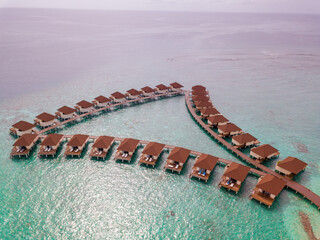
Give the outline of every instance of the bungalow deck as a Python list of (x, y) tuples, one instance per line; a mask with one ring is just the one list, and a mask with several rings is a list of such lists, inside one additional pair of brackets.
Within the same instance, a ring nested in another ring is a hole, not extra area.
[(108, 153), (109, 149), (106, 151), (103, 150), (101, 151), (96, 150), (92, 148), (92, 150), (91, 148), (90, 158), (94, 158), (101, 159), (99, 158), (105, 159)]
[(15, 146), (11, 151), (10, 156), (13, 157), (20, 157), (18, 158), (24, 157), (28, 157), (30, 152), (31, 152), (32, 149), (25, 149), (21, 152), (17, 150), (16, 150)]
[(211, 174), (206, 173), (206, 175), (204, 176), (201, 174), (199, 174), (199, 170), (198, 172), (195, 168), (193, 168), (191, 174), (190, 173), (190, 178), (194, 177), (200, 179), (198, 180), (203, 180), (207, 182), (211, 175)]
[(40, 148), (38, 154), (40, 156), (46, 156), (46, 157), (50, 156), (54, 157), (56, 154), (58, 149), (51, 149), (50, 151), (46, 151), (44, 150), (48, 147), (44, 146), (40, 146)]
[(221, 182), (220, 180), (219, 186), (220, 188), (223, 187), (227, 189), (228, 189), (228, 191), (232, 190), (232, 191), (236, 192), (236, 195), (240, 189), (241, 185), (240, 183), (240, 185), (235, 182), (236, 183), (233, 183), (232, 187), (230, 183), (228, 186), (227, 181), (228, 181), (225, 176), (223, 176)]
[(122, 151), (118, 151), (116, 152), (115, 161), (121, 160), (121, 162), (128, 162), (130, 163), (132, 159), (134, 153), (132, 154), (128, 154), (128, 156), (124, 157), (122, 153)]
[(251, 194), (250, 199), (252, 199), (252, 198), (260, 202), (260, 204), (262, 203), (266, 205), (270, 208), (271, 204), (272, 205), (274, 201), (274, 199), (265, 194), (261, 193), (255, 188), (253, 193)]
[(80, 158), (83, 151), (83, 149), (81, 150), (79, 149), (76, 153), (75, 151), (77, 150), (70, 151), (72, 150), (67, 149), (65, 152), (65, 156), (73, 157), (77, 157)]
[(157, 162), (159, 157), (156, 157), (158, 158), (151, 160), (153, 161), (145, 160), (148, 159), (144, 156), (140, 156), (142, 157), (139, 159), (139, 164), (143, 164), (148, 165), (154, 167), (155, 167), (155, 166)]
[[(182, 170), (183, 166), (184, 165), (180, 166), (182, 165), (172, 165), (172, 164), (167, 162), (165, 166), (165, 169), (170, 170), (173, 172), (176, 172), (180, 174)], [(176, 166), (179, 166), (177, 169)]]

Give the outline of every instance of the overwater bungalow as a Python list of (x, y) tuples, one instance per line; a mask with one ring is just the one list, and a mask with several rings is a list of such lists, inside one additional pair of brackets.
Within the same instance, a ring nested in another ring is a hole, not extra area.
[(76, 157), (80, 157), (83, 150), (85, 146), (89, 139), (89, 137), (88, 135), (76, 134), (68, 141), (67, 146), (65, 153), (66, 156)]
[(288, 178), (291, 179), (296, 175), (300, 173), (302, 171), (306, 169), (307, 163), (304, 162), (294, 157), (287, 157), (287, 158), (283, 160), (278, 162), (276, 166), (276, 171), (284, 175)]
[(154, 93), (162, 94), (168, 92), (169, 88), (170, 89), (169, 87), (164, 85), (165, 84), (160, 84), (156, 86), (154, 90), (156, 92)]
[(147, 86), (142, 88), (141, 87), (142, 94), (147, 97), (148, 97), (154, 94), (154, 89), (150, 88), (152, 87)]
[(57, 151), (63, 140), (64, 136), (63, 134), (48, 134), (41, 143), (38, 155), (41, 156), (55, 156)]
[(79, 102), (78, 102), (75, 107), (79, 113), (86, 113), (90, 112), (94, 110), (94, 107), (93, 109), (94, 104), (90, 102), (83, 100)]
[(268, 144), (263, 144), (263, 145), (256, 147), (252, 148), (250, 152), (250, 154), (252, 158), (258, 160), (256, 161), (262, 162), (268, 160), (272, 158), (277, 157), (280, 155), (279, 151), (275, 148)]
[(169, 85), (170, 90), (173, 91), (181, 91), (183, 87), (184, 86), (176, 82), (172, 83)]
[(53, 115), (45, 112), (43, 113), (38, 115), (34, 120), (35, 124), (40, 126), (41, 127), (48, 127), (53, 125), (57, 123), (55, 122), (56, 116)]
[(206, 89), (207, 88), (201, 85), (196, 85), (192, 87), (192, 90), (195, 91), (200, 91), (203, 90), (201, 91), (206, 90)]
[(16, 142), (12, 145), (14, 146), (11, 152), (11, 157), (28, 157), (30, 153), (38, 138), (38, 136), (37, 134), (33, 134), (27, 133), (28, 134), (24, 134), (16, 140)]
[(198, 101), (194, 103), (197, 110), (200, 111), (202, 109), (208, 108), (212, 108), (214, 107), (212, 103), (207, 101)]
[(12, 128), (10, 128), (10, 133), (18, 136), (22, 136), (24, 134), (30, 133), (30, 134), (34, 132), (36, 125), (30, 123), (25, 121), (20, 121), (12, 125)]
[(116, 103), (120, 103), (125, 101), (126, 100), (125, 97), (127, 97), (123, 94), (119, 92), (115, 92), (111, 94), (110, 99), (111, 99)]
[(213, 117), (214, 116), (222, 114), (215, 108), (205, 108), (200, 110), (201, 116), (203, 118)]
[(95, 107), (100, 108), (108, 106), (111, 100), (108, 98), (104, 96), (101, 95), (95, 98), (94, 99), (92, 103), (93, 103)]
[(240, 189), (242, 183), (248, 175), (250, 168), (241, 164), (240, 164), (233, 162), (232, 163), (226, 166), (225, 169), (224, 173), (219, 184), (220, 189), (222, 186), (230, 191), (231, 190), (237, 193)]
[(201, 154), (201, 155), (197, 157), (190, 176), (193, 177), (198, 178), (199, 180), (201, 179), (207, 182), (212, 172), (218, 161), (218, 158), (207, 154)]
[(165, 146), (165, 144), (163, 144), (155, 142), (151, 142), (149, 143), (148, 143), (142, 152), (141, 159), (140, 157), (139, 163), (149, 165), (154, 167), (157, 161)]
[(211, 102), (209, 97), (208, 96), (200, 95), (195, 95), (197, 96), (192, 96), (192, 98), (193, 102), (202, 101), (204, 101)]
[(209, 92), (206, 90), (194, 90), (196, 91), (192, 91), (192, 96), (208, 96)]
[(59, 108), (56, 113), (56, 116), (61, 119), (64, 120), (70, 119), (75, 117), (76, 116), (75, 111), (76, 113), (76, 109), (66, 106), (62, 106), (64, 107)]
[(126, 96), (130, 99), (135, 99), (139, 98), (142, 93), (142, 91), (139, 91), (135, 89), (131, 89), (127, 91)]
[(227, 124), (228, 122), (229, 124), (229, 120), (222, 115), (214, 115), (216, 116), (211, 116), (207, 118), (208, 124), (209, 126), (213, 127)]
[(282, 180), (277, 177), (267, 174), (266, 175), (259, 178), (258, 182), (251, 195), (250, 194), (250, 199), (254, 198), (255, 199), (261, 203), (265, 204), (266, 205), (270, 208), (274, 201), (276, 196), (279, 195), (282, 190), (285, 186), (286, 182)]
[(241, 148), (250, 146), (257, 145), (260, 143), (257, 139), (250, 134), (249, 133), (245, 133), (240, 135), (234, 136), (232, 138), (232, 144), (236, 146), (237, 148)]
[(190, 150), (179, 147), (175, 147), (170, 153), (168, 157), (166, 162), (165, 169), (166, 169), (180, 173), (183, 168), (184, 165), (188, 158), (191, 151)]
[(114, 137), (106, 136), (100, 136), (99, 138), (95, 140), (93, 146), (92, 144), (92, 149), (90, 155), (91, 158), (95, 158), (100, 159), (98, 158), (105, 159), (110, 148), (113, 144), (115, 139)]
[(218, 131), (223, 137), (227, 136), (231, 136), (236, 135), (244, 133), (243, 132), (239, 127), (232, 123), (228, 123), (223, 125), (218, 125)]
[(130, 138), (125, 138), (120, 144), (117, 149), (115, 158), (116, 162), (118, 160), (129, 162), (131, 162), (134, 152), (135, 152), (140, 141), (139, 140)]

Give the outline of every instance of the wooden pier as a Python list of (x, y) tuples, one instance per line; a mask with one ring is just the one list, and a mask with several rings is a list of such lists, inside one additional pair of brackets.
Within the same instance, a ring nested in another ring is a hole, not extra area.
[(264, 172), (270, 174), (279, 178), (285, 181), (287, 187), (293, 189), (296, 193), (300, 193), (304, 198), (310, 199), (311, 203), (316, 205), (319, 210), (320, 208), (320, 197), (309, 189), (298, 183), (292, 180), (288, 179), (277, 173), (265, 166), (259, 163), (242, 152), (229, 143), (215, 132), (208, 126), (204, 123), (200, 117), (196, 114), (195, 110), (192, 106), (191, 100), (190, 91), (185, 91), (185, 97), (186, 105), (190, 114), (193, 118), (201, 127), (205, 131), (214, 138), (228, 150), (234, 154), (239, 158), (256, 167), (260, 169)]

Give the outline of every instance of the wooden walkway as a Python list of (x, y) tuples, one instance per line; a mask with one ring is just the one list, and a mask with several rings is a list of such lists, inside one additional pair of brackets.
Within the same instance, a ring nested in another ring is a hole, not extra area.
[(186, 91), (185, 96), (186, 104), (189, 112), (196, 122), (209, 134), (213, 137), (227, 149), (243, 160), (260, 169), (264, 172), (277, 177), (285, 181), (287, 187), (293, 189), (296, 193), (300, 193), (303, 197), (308, 199), (320, 209), (320, 197), (309, 189), (298, 183), (292, 180), (290, 180), (277, 173), (265, 166), (257, 162), (236, 148), (221, 137), (202, 121), (200, 117), (196, 114), (195, 110), (192, 106), (190, 96), (190, 91)]
[(123, 102), (110, 105), (105, 107), (99, 108), (89, 112), (82, 114), (80, 114), (70, 119), (64, 121), (58, 122), (58, 123), (47, 128), (42, 129), (38, 131), (36, 131), (36, 134), (43, 134), (54, 129), (58, 127), (82, 118), (93, 114), (119, 106), (124, 106), (127, 104), (134, 103), (138, 103), (141, 101), (146, 100), (150, 100), (154, 99), (154, 100), (160, 97), (177, 96), (178, 96), (184, 93), (186, 91), (181, 91), (169, 92), (161, 94), (157, 94), (150, 96), (146, 97), (142, 97), (135, 99), (131, 100), (127, 100)]

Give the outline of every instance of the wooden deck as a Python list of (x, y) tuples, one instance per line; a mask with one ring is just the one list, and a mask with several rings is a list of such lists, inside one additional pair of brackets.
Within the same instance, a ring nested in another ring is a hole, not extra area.
[(182, 170), (183, 166), (180, 166), (180, 164), (178, 168), (176, 168), (177, 165), (173, 165), (170, 163), (166, 162), (166, 164), (164, 168), (168, 170), (171, 170), (172, 172), (176, 172), (180, 174)]
[(82, 150), (78, 150), (76, 153), (75, 150), (71, 151), (69, 149), (65, 151), (65, 156), (73, 157), (77, 157), (80, 158), (83, 151), (83, 148)]
[(109, 150), (109, 149), (106, 151), (98, 151), (94, 149), (91, 149), (90, 156), (91, 158), (95, 158), (99, 159), (102, 158), (100, 159), (105, 159)]
[(122, 156), (122, 154), (119, 150), (116, 154), (115, 159), (115, 161), (121, 160), (119, 161), (124, 162), (131, 162), (134, 152), (133, 154), (128, 154), (128, 156), (126, 157)]
[(157, 162), (159, 157), (156, 157), (158, 158), (152, 160), (152, 161), (147, 160), (149, 161), (147, 161), (145, 156), (141, 156), (141, 158), (139, 160), (139, 164), (143, 164), (148, 165), (154, 167), (155, 167), (155, 166)]
[(228, 150), (233, 153), (239, 158), (256, 167), (262, 170), (263, 172), (268, 173), (281, 179), (285, 181), (288, 188), (290, 188), (300, 194), (305, 198), (309, 199), (311, 203), (316, 205), (319, 210), (320, 208), (320, 197), (309, 189), (298, 183), (292, 180), (286, 178), (277, 173), (265, 166), (257, 162), (253, 159), (248, 156), (237, 149), (221, 137), (216, 133), (202, 121), (200, 117), (196, 114), (195, 110), (192, 106), (190, 95), (190, 91), (186, 91), (185, 94), (186, 105), (190, 114), (193, 118), (208, 134), (214, 138)]
[(45, 157), (51, 156), (55, 156), (57, 151), (57, 149), (52, 149), (49, 151), (45, 151), (46, 147), (47, 146), (40, 146), (40, 148), (38, 154), (40, 156), (47, 156)]
[(24, 157), (28, 157), (30, 153), (31, 149), (23, 149), (25, 150), (21, 152), (16, 150), (16, 148), (13, 148), (11, 151), (10, 156), (13, 157), (20, 157), (18, 158)]
[(259, 192), (258, 189), (255, 188), (252, 194), (251, 193), (250, 199), (252, 199), (252, 198), (268, 206), (269, 207), (273, 204), (274, 200), (274, 199), (266, 195)]
[(201, 174), (199, 174), (199, 170), (198, 172), (195, 168), (193, 168), (191, 174), (190, 173), (190, 178), (195, 177), (193, 178), (198, 178), (200, 180), (205, 180), (203, 181), (207, 182), (211, 175), (211, 172), (209, 175), (207, 172), (205, 176), (204, 176)]
[(219, 184), (219, 187), (223, 187), (227, 189), (228, 189), (228, 191), (232, 190), (233, 191), (237, 193), (238, 193), (239, 189), (240, 191), (241, 184), (239, 185), (235, 183), (234, 182), (231, 186), (231, 184), (227, 184), (227, 180), (228, 181), (225, 176), (222, 176), (222, 178)]

